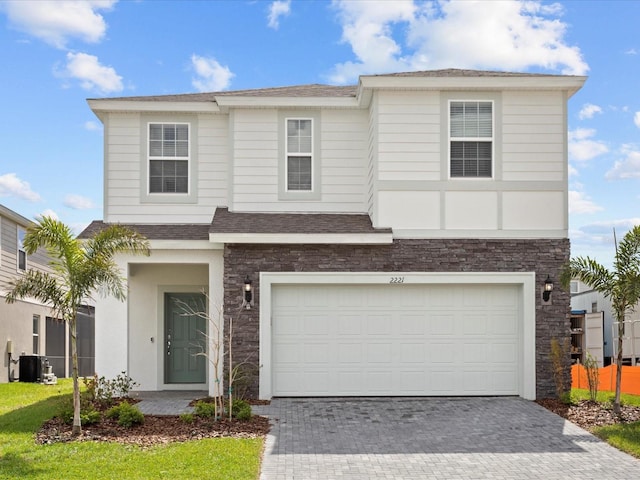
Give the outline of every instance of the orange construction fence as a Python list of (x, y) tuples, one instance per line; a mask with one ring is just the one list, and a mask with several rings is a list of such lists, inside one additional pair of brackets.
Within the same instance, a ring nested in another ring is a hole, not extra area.
[[(640, 366), (622, 366), (622, 373), (621, 392), (631, 394), (640, 395)], [(615, 391), (615, 385), (616, 365), (611, 365), (599, 369), (599, 380), (598, 391)], [(583, 365), (576, 364), (572, 366), (572, 388), (589, 389), (586, 371)]]

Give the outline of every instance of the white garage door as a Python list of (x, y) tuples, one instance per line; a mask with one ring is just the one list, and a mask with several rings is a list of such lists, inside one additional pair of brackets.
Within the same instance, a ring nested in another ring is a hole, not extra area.
[(274, 286), (272, 301), (272, 370), (273, 396), (499, 395), (517, 395), (519, 391), (521, 328), (520, 313), (520, 289), (514, 285), (284, 285)]

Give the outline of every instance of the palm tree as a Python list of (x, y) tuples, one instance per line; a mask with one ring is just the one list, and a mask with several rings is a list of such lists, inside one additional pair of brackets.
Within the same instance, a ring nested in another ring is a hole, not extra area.
[(106, 294), (110, 294), (122, 301), (126, 296), (126, 289), (118, 267), (113, 258), (116, 253), (150, 254), (150, 249), (147, 240), (135, 231), (119, 225), (111, 225), (98, 232), (90, 239), (85, 241), (75, 238), (70, 228), (63, 223), (50, 217), (42, 217), (27, 230), (23, 243), (27, 254), (34, 254), (41, 246), (46, 249), (51, 259), (49, 264), (52, 269), (52, 273), (29, 269), (25, 275), (9, 283), (10, 290), (5, 298), (9, 304), (26, 297), (35, 298), (51, 306), (55, 316), (69, 323), (71, 338), (74, 418), (72, 431), (73, 435), (81, 434), (80, 407), (80, 397), (78, 381), (77, 336), (76, 320), (78, 309), (98, 287)]
[(562, 283), (567, 286), (572, 278), (578, 279), (595, 290), (601, 293), (611, 301), (614, 318), (618, 325), (616, 384), (614, 407), (614, 412), (620, 414), (620, 392), (622, 373), (624, 323), (626, 316), (634, 310), (640, 299), (640, 224), (625, 234), (621, 242), (616, 247), (613, 269), (609, 270), (590, 257), (578, 257), (571, 260), (562, 275)]

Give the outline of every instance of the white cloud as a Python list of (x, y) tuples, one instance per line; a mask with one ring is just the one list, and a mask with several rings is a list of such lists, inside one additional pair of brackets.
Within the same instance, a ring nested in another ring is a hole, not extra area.
[(575, 214), (594, 213), (598, 211), (602, 211), (604, 209), (592, 201), (590, 197), (581, 191), (573, 190), (568, 192), (569, 194), (568, 198), (569, 202), (569, 214)]
[(639, 129), (640, 127), (640, 112), (636, 112), (634, 116), (634, 123)]
[(569, 177), (575, 176), (579, 176), (579, 173), (577, 169), (571, 165), (569, 163), (568, 168), (568, 173)]
[(568, 144), (569, 158), (574, 161), (583, 162), (590, 160), (609, 151), (608, 147), (602, 142), (590, 139), (595, 135), (596, 131), (592, 129), (585, 129), (579, 128), (568, 132)]
[(631, 147), (623, 146), (623, 152), (624, 158), (615, 162), (613, 167), (608, 171), (606, 172), (605, 177), (608, 180), (631, 179), (632, 178), (640, 179), (640, 151), (632, 149)]
[(69, 194), (65, 196), (63, 203), (65, 206), (77, 210), (82, 210), (95, 208), (93, 201), (88, 198), (79, 195), (73, 194)]
[[(343, 30), (342, 40), (350, 45), (358, 61), (337, 64), (331, 79), (338, 84), (352, 81), (360, 74), (394, 71), (447, 68), (472, 68), (510, 70), (526, 70), (533, 67), (560, 71), (566, 74), (585, 74), (589, 68), (583, 59), (579, 48), (567, 45), (564, 37), (568, 26), (560, 20), (562, 8), (559, 4), (543, 5), (540, 1), (510, 0), (489, 2), (483, 1), (433, 1), (418, 3), (411, 0), (386, 1), (366, 0), (358, 1), (334, 0), (333, 4), (337, 11)], [(406, 37), (400, 38), (399, 31), (406, 32)]]
[(637, 55), (638, 53), (636, 49), (635, 48), (631, 48), (626, 51), (625, 50), (625, 54), (630, 55)]
[(585, 104), (582, 108), (579, 113), (579, 117), (582, 121), (582, 119), (591, 119), (596, 113), (600, 114), (602, 113), (602, 109), (600, 106), (592, 104)]
[(101, 126), (98, 122), (92, 121), (86, 121), (84, 125), (84, 128), (89, 131), (96, 131), (101, 130)]
[(71, 78), (79, 80), (82, 88), (86, 90), (96, 90), (102, 93), (110, 93), (122, 91), (123, 89), (122, 77), (118, 75), (113, 67), (101, 65), (97, 57), (84, 53), (75, 53), (69, 52), (67, 55), (67, 64), (64, 71), (60, 73), (60, 76)]
[(290, 10), (291, 0), (276, 0), (271, 3), (269, 9), (268, 22), (268, 26), (273, 29), (279, 29), (279, 21), (281, 17), (287, 16), (290, 14)]
[(199, 92), (214, 91), (220, 91), (228, 88), (231, 82), (231, 79), (235, 76), (227, 66), (223, 66), (213, 58), (207, 58), (193, 54), (191, 57), (192, 66), (199, 77), (192, 79), (192, 84)]
[(101, 10), (110, 10), (117, 0), (97, 0), (75, 1), (47, 0), (32, 1), (16, 0), (9, 0), (0, 3), (0, 8), (5, 11), (12, 26), (17, 29), (42, 40), (58, 48), (64, 48), (70, 38), (78, 38), (86, 42), (94, 43), (99, 41), (103, 38), (106, 31), (106, 24), (103, 17), (97, 12)]
[(32, 190), (28, 182), (22, 180), (14, 173), (8, 173), (0, 176), (0, 197), (17, 197), (32, 202), (36, 202), (42, 199), (40, 195)]
[(49, 217), (55, 220), (59, 220), (59, 217), (55, 211), (51, 209), (46, 209), (42, 212), (41, 212), (39, 216), (42, 217)]

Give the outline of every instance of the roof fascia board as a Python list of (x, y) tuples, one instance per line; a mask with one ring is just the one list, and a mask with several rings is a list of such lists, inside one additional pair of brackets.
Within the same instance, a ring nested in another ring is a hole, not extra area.
[(358, 98), (365, 98), (364, 91), (370, 89), (419, 89), (442, 90), (559, 90), (568, 91), (570, 96), (579, 90), (588, 78), (584, 76), (533, 76), (509, 76), (463, 77), (408, 77), (386, 76), (364, 76), (360, 78), (358, 93)]
[(347, 108), (356, 108), (359, 106), (355, 97), (258, 97), (239, 96), (223, 95), (215, 98), (217, 102), (222, 108), (245, 107), (251, 108), (264, 107), (309, 107), (313, 108), (322, 107)]
[(278, 233), (274, 234), (258, 233), (210, 233), (209, 237), (211, 242), (218, 243), (242, 243), (265, 244), (360, 244), (364, 245), (379, 244), (391, 244), (393, 241), (393, 233), (350, 234), (290, 234)]
[(100, 99), (96, 100), (88, 100), (88, 104), (94, 113), (106, 111), (119, 112), (172, 112), (195, 113), (215, 113), (220, 112), (220, 108), (213, 102), (177, 102), (155, 101), (133, 101), (119, 100)]
[(31, 226), (34, 222), (21, 215), (14, 211), (0, 204), (0, 216), (2, 216), (10, 219), (16, 223), (22, 226), (27, 227)]

